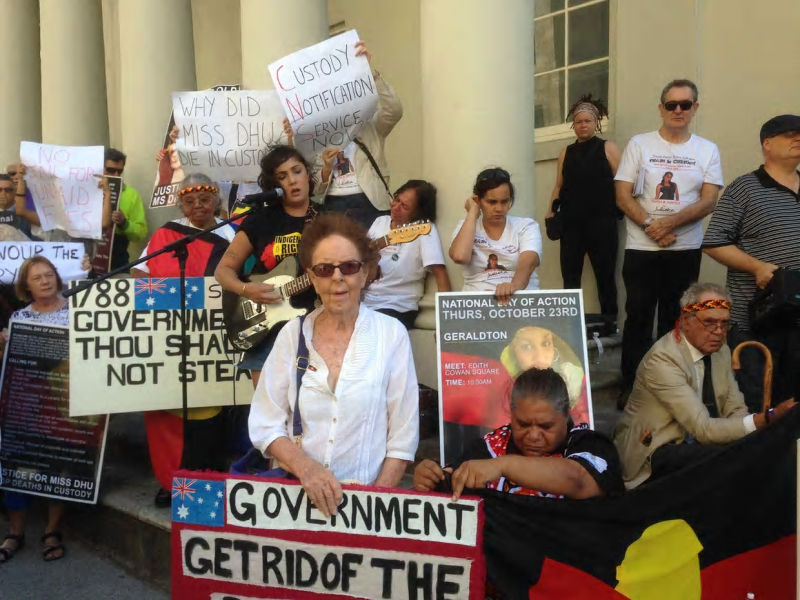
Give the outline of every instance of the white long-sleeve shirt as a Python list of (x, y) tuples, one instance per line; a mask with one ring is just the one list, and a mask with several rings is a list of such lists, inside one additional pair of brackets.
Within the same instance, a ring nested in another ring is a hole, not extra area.
[[(314, 322), (324, 308), (317, 309), (305, 318), (304, 329), (311, 367), (305, 371), (302, 380), (299, 405), (303, 428), (302, 449), (309, 457), (330, 469), (339, 480), (354, 480), (370, 485), (377, 479), (385, 458), (413, 461), (419, 440), (418, 386), (409, 338), (404, 326), (396, 319), (371, 310), (362, 304), (335, 389), (331, 391), (328, 384), (328, 367), (313, 346)], [(281, 330), (267, 359), (254, 395), (249, 420), (250, 437), (254, 446), (265, 453), (271, 443), (282, 436), (292, 439), (293, 412), (296, 395), (296, 360), (299, 334), (299, 319), (294, 319)]]

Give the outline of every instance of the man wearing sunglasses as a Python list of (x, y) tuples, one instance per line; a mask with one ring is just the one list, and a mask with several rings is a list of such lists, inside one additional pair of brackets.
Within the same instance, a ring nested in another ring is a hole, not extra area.
[(27, 221), (16, 214), (15, 200), (16, 186), (11, 176), (4, 174), (0, 174), (0, 225), (4, 225), (9, 226), (23, 234), (26, 238), (30, 239), (31, 235), (31, 230), (30, 225)]
[(674, 330), (657, 341), (643, 359), (637, 371), (635, 383), (622, 416), (615, 430), (614, 440), (623, 463), (623, 478), (628, 489), (676, 471), (718, 451), (721, 445), (732, 442), (783, 417), (796, 404), (792, 398), (769, 410), (750, 414), (735, 379), (731, 364), (731, 352), (725, 342), (731, 323), (731, 300), (725, 288), (716, 284), (693, 283), (681, 298), (680, 319)]
[(671, 330), (679, 314), (681, 292), (698, 279), (702, 252), (700, 248), (703, 238), (702, 219), (713, 211), (723, 182), (719, 152), (715, 144), (690, 132), (689, 128), (699, 106), (697, 85), (688, 80), (673, 80), (662, 90), (659, 107), (662, 123), (658, 130), (634, 136), (627, 145), (615, 178), (617, 206), (625, 213), (627, 234), (623, 271), (627, 295), (621, 366), (625, 389), (621, 401), (632, 385), (639, 363), (652, 344), (653, 321), (657, 314), (657, 339)]
[[(117, 208), (111, 214), (111, 218), (116, 227), (112, 249), (111, 264), (112, 269), (125, 265), (129, 262), (128, 246), (130, 241), (138, 242), (145, 238), (148, 232), (143, 203), (138, 191), (128, 185), (123, 183), (122, 191), (119, 198)], [(127, 158), (125, 154), (118, 150), (108, 147), (105, 151), (104, 176), (122, 177), (125, 167)]]
[[(800, 331), (796, 318), (790, 317), (776, 326), (753, 332), (747, 308), (757, 290), (766, 287), (779, 267), (787, 270), (800, 271), (800, 175), (800, 116), (787, 114), (771, 118), (761, 127), (760, 135), (764, 164), (757, 170), (739, 177), (727, 187), (708, 226), (703, 243), (705, 253), (728, 268), (727, 281), (734, 303), (732, 318), (734, 325), (729, 340), (730, 346), (749, 340), (757, 340), (767, 345), (773, 356), (775, 377), (772, 396), (773, 404), (796, 395), (800, 384)], [(736, 376), (752, 411), (762, 400), (764, 358), (758, 350), (746, 349), (742, 355), (742, 368)]]

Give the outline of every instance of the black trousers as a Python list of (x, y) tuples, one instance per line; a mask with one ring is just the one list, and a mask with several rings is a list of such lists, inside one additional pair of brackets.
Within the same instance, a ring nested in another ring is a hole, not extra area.
[[(795, 397), (800, 390), (800, 330), (796, 322), (789, 322), (783, 327), (778, 327), (768, 332), (741, 331), (735, 324), (728, 334), (727, 341), (731, 351), (742, 342), (752, 340), (761, 342), (769, 348), (773, 361), (773, 372), (771, 401), (773, 406), (787, 399)], [(763, 394), (763, 380), (765, 361), (763, 353), (755, 348), (744, 348), (740, 354), (741, 369), (735, 374), (740, 390), (744, 395), (748, 409), (753, 413), (762, 412)]]
[(419, 311), (412, 311), (402, 312), (391, 309), (382, 309), (376, 309), (376, 311), (395, 318), (401, 322), (405, 327), (408, 330), (412, 329), (416, 319), (419, 314)]
[(605, 318), (615, 321), (618, 315), (617, 292), (615, 277), (615, 272), (618, 247), (618, 219), (611, 217), (601, 217), (592, 221), (565, 222), (560, 245), (560, 259), (561, 271), (565, 289), (580, 289), (584, 262), (584, 257), (588, 254), (596, 280), (601, 312)]
[(626, 310), (626, 320), (623, 332), (621, 367), (623, 379), (626, 386), (632, 386), (640, 362), (653, 343), (653, 323), (657, 312), (657, 339), (673, 329), (680, 312), (680, 295), (698, 278), (702, 253), (700, 249), (695, 250), (657, 251), (626, 250), (623, 267), (623, 278), (627, 291)]
[(375, 220), (380, 216), (389, 213), (377, 209), (370, 201), (366, 194), (360, 193), (343, 196), (328, 195), (325, 199), (325, 209), (329, 211), (340, 212), (344, 213), (362, 224), (366, 229), (370, 228)]

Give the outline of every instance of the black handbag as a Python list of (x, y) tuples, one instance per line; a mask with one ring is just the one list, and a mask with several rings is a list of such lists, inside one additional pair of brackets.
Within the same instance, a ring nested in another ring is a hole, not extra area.
[(563, 221), (563, 215), (561, 211), (561, 201), (557, 199), (553, 201), (552, 206), (554, 216), (545, 219), (545, 228), (547, 237), (554, 242), (562, 238), (564, 224)]
[(751, 326), (754, 331), (764, 333), (788, 327), (792, 328), (797, 319), (800, 318), (800, 271), (778, 268), (767, 286), (763, 289), (757, 289), (748, 307)]

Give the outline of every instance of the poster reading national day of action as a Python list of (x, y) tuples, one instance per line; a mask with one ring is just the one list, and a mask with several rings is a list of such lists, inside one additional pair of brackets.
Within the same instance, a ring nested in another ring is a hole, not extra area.
[(439, 359), (439, 380), (441, 423), (441, 457), (443, 464), (458, 460), (466, 446), (489, 431), (510, 422), (509, 400), (514, 377), (530, 367), (551, 368), (562, 376), (567, 386), (570, 400), (570, 416), (575, 423), (593, 424), (582, 294), (580, 290), (548, 290), (516, 292), (505, 306), (501, 306), (491, 292), (458, 292), (437, 294), (437, 328)]

